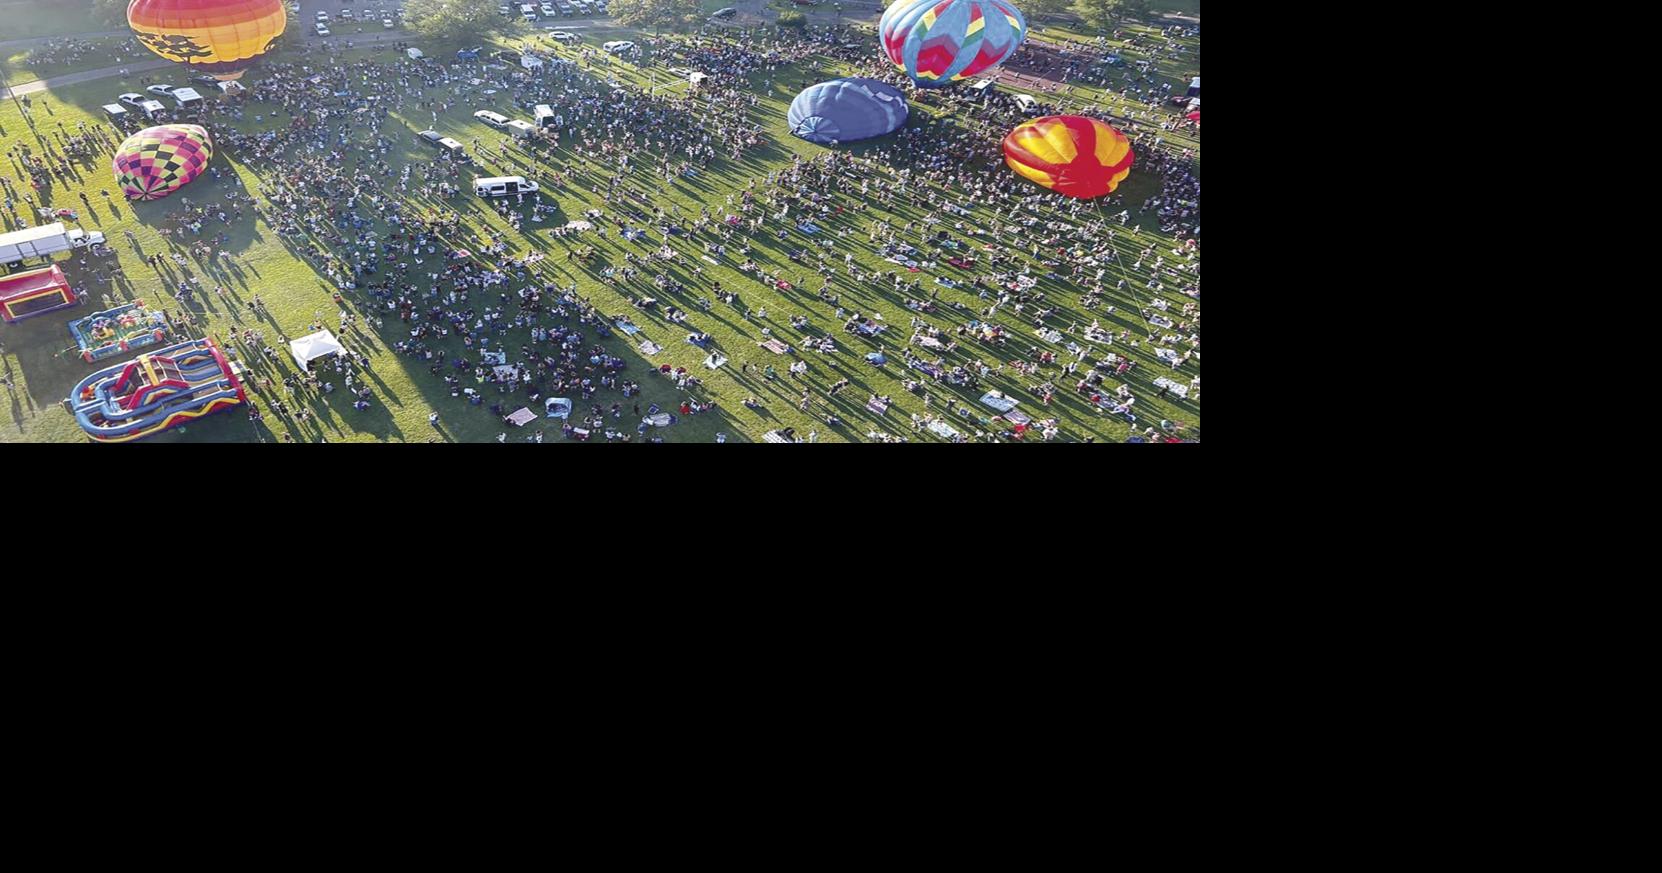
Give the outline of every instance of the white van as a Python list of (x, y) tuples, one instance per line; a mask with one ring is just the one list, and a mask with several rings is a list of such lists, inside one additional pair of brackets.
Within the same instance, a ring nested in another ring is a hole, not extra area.
[(529, 123), (518, 119), (514, 119), (507, 122), (504, 128), (514, 136), (521, 138), (529, 138), (534, 136), (536, 132), (536, 127)]
[(192, 88), (185, 87), (172, 90), (172, 96), (181, 110), (196, 111), (201, 109), (205, 102), (201, 95)]
[(482, 197), (494, 197), (509, 196), (526, 193), (535, 193), (540, 189), (536, 182), (527, 180), (521, 176), (503, 177), (474, 178), (475, 194)]
[(556, 114), (552, 108), (546, 104), (539, 104), (534, 107), (534, 116), (536, 126), (544, 129), (557, 127)]
[(519, 7), (522, 18), (526, 21), (535, 23), (538, 19), (538, 14), (537, 7), (531, 4), (523, 4)]

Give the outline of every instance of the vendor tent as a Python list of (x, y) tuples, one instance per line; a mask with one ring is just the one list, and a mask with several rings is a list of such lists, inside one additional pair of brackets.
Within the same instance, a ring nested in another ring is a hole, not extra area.
[(344, 349), (331, 332), (324, 330), (289, 342), (291, 351), (295, 360), (302, 370), (309, 370), (309, 363), (320, 358), (342, 353)]

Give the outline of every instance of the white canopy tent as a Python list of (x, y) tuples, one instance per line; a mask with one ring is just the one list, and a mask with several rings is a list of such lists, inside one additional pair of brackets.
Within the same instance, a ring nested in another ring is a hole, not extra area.
[(344, 352), (343, 348), (331, 332), (326, 330), (290, 341), (291, 352), (295, 360), (304, 372), (309, 370), (309, 363), (317, 359)]

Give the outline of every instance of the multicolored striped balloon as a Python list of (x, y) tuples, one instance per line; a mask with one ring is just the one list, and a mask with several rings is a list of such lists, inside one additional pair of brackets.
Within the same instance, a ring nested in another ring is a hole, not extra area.
[(922, 88), (938, 88), (996, 66), (1008, 58), (1023, 41), (1027, 29), (1024, 16), (1016, 7), (1003, 0), (895, 0), (880, 18), (879, 32), (884, 50), (891, 61)]
[(282, 0), (130, 0), (127, 13), (128, 23), (141, 42), (159, 56), (203, 70), (223, 80), (238, 79), (256, 57), (269, 51), (286, 26), (286, 14)]
[(113, 164), (117, 184), (130, 200), (155, 200), (166, 196), (194, 179), (203, 172), (212, 156), (212, 141), (207, 131), (199, 125), (160, 125), (142, 130), (130, 137), (117, 149)]
[(1082, 116), (1046, 116), (1019, 125), (1004, 138), (1003, 149), (1007, 164), (1019, 174), (1060, 194), (1084, 199), (1109, 195), (1129, 174), (1134, 156), (1127, 138), (1120, 132), (1102, 121)]

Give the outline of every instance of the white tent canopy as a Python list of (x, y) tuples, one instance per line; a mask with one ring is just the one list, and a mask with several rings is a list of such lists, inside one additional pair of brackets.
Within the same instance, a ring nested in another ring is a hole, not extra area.
[(344, 349), (330, 331), (325, 330), (290, 341), (291, 354), (303, 371), (309, 370), (309, 362), (331, 355), (343, 353)]

